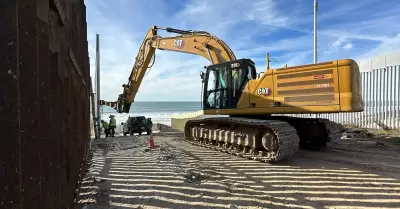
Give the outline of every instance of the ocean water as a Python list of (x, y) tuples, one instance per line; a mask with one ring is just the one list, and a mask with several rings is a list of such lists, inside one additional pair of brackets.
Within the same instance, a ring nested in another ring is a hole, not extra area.
[(153, 123), (159, 123), (169, 125), (172, 123), (170, 118), (172, 114), (179, 113), (193, 112), (197, 111), (201, 109), (201, 101), (198, 102), (134, 102), (131, 106), (130, 113), (118, 113), (113, 109), (107, 106), (103, 106), (101, 110), (101, 119), (108, 121), (109, 119), (109, 115), (115, 115), (117, 124), (121, 124), (121, 122), (125, 122), (129, 116), (144, 116), (152, 119)]

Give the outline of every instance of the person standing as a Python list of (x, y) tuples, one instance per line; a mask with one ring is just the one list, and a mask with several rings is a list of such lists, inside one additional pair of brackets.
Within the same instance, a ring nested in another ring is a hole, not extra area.
[(109, 124), (103, 120), (101, 120), (102, 126), (103, 129), (104, 127), (104, 132), (106, 136), (107, 139), (109, 135)]
[(116, 120), (114, 116), (115, 115), (110, 115), (109, 129), (111, 133), (110, 133), (112, 138), (113, 136), (114, 138), (116, 125)]

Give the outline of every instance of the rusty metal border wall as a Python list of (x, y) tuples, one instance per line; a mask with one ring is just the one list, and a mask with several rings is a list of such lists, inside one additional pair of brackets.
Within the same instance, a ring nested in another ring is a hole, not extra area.
[(42, 209), (65, 208), (73, 208), (80, 180), (83, 174), (81, 170), (87, 153), (89, 138), (89, 87), (90, 77), (87, 36), (86, 31), (86, 8), (83, 0), (0, 0), (0, 126), (1, 130), (0, 143), (0, 208), (38, 208)]

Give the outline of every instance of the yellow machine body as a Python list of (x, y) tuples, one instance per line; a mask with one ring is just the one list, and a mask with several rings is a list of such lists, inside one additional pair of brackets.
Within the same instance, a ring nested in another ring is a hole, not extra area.
[(217, 109), (205, 110), (205, 114), (252, 115), (257, 114), (281, 114), (304, 113), (326, 113), (349, 112), (356, 112), (363, 111), (364, 107), (361, 93), (359, 68), (355, 61), (348, 59), (342, 59), (328, 62), (267, 70), (257, 79), (250, 79), (244, 88), (236, 108), (232, 109)]

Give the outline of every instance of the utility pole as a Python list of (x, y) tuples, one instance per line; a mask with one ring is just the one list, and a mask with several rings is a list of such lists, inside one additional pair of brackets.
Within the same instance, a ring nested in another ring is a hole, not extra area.
[(317, 63), (317, 15), (318, 5), (317, 0), (314, 0), (314, 63)]
[(96, 60), (95, 64), (96, 74), (96, 92), (97, 100), (96, 98), (97, 116), (96, 120), (97, 130), (97, 134), (96, 139), (99, 139), (101, 134), (101, 130), (100, 119), (101, 121), (100, 108), (99, 102), (100, 100), (100, 58), (99, 39), (99, 34), (96, 34)]
[(270, 68), (270, 64), (269, 53), (266, 53), (267, 66), (267, 70), (271, 69)]
[(93, 123), (93, 127), (90, 128), (93, 128), (95, 135), (95, 139), (97, 139), (99, 135), (98, 132), (96, 124), (96, 114), (95, 109), (96, 103), (95, 103), (93, 87), (92, 82), (92, 77), (90, 77), (90, 91), (91, 107), (92, 117)]
[[(314, 63), (317, 63), (317, 15), (318, 5), (317, 0), (314, 0)], [(315, 114), (314, 117), (317, 118), (321, 115), (319, 114)]]

